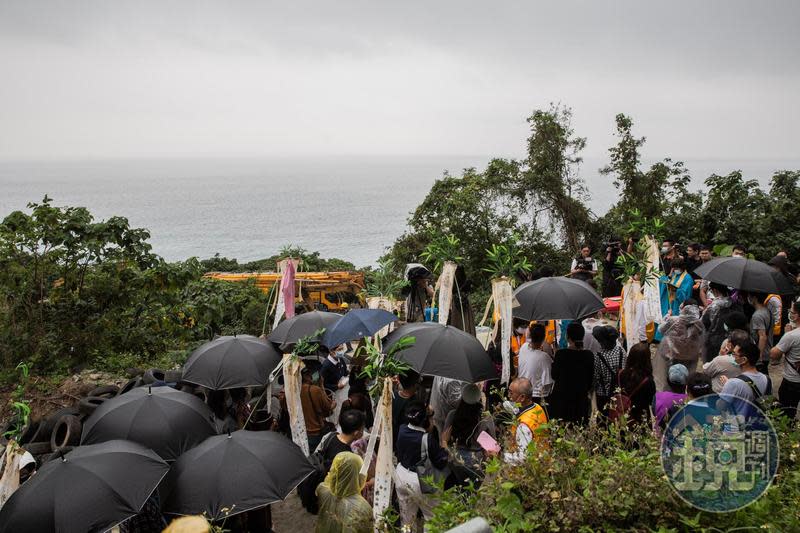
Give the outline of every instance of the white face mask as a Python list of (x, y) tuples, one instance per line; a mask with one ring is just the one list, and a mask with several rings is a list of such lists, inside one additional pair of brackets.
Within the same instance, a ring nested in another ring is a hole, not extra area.
[(680, 269), (674, 269), (674, 273), (677, 274), (681, 274), (682, 272), (682, 270)]
[(667, 254), (670, 250), (670, 248), (668, 247), (662, 247), (661, 249), (661, 253), (663, 254)]
[(526, 329), (525, 327), (520, 327), (516, 328), (516, 333), (520, 335), (522, 335), (525, 333)]

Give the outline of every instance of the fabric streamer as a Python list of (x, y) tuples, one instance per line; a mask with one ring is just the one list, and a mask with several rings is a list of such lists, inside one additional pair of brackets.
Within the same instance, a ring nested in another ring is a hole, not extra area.
[(437, 281), (436, 288), (439, 292), (438, 309), (439, 323), (445, 325), (448, 323), (451, 306), (455, 276), (457, 266), (455, 262), (447, 261), (443, 264), (442, 272)]
[(305, 423), (302, 409), (300, 391), (301, 393), (301, 372), (303, 365), (302, 361), (297, 357), (291, 354), (285, 354), (283, 360), (283, 367), (284, 385), (287, 408), (290, 419), (290, 427), (293, 441), (299, 446), (306, 456), (310, 455), (308, 446), (308, 442)]
[(501, 383), (508, 383), (510, 379), (510, 343), (512, 331), (512, 317), (513, 291), (509, 279), (506, 277), (496, 279), (492, 280), (492, 298), (501, 321), (501, 346), (502, 366)]
[(623, 332), (628, 342), (628, 351), (638, 340), (638, 326), (640, 318), (637, 311), (639, 302), (642, 299), (640, 283), (631, 278), (625, 283), (623, 290), (622, 312), (624, 313), (625, 321), (625, 331)]
[(644, 284), (644, 296), (647, 322), (655, 322), (657, 325), (663, 322), (659, 282), (659, 275), (655, 273), (650, 274), (654, 269), (658, 270), (660, 266), (660, 252), (658, 244), (651, 236), (645, 236), (645, 240), (647, 247), (646, 264), (648, 273), (646, 281)]
[(285, 311), (284, 294), (282, 290), (278, 290), (278, 296), (274, 319), (272, 327), (272, 331), (276, 328), (284, 314)]
[[(381, 309), (390, 312), (395, 313), (398, 309), (397, 305), (389, 298), (381, 296), (377, 297), (374, 296), (367, 298), (366, 302), (369, 309)], [(397, 327), (395, 321), (383, 327), (380, 331), (375, 334), (375, 337), (382, 338), (387, 335)]]
[[(283, 297), (284, 307), (284, 311), (286, 318), (292, 318), (295, 314), (294, 304), (295, 298), (295, 279), (296, 271), (294, 261), (290, 259), (284, 261), (282, 266), (281, 293)], [(288, 306), (285, 304), (289, 302)]]
[(382, 421), (380, 432), (380, 438), (381, 444), (378, 451), (375, 475), (373, 514), (376, 532), (383, 530), (382, 523), (383, 514), (391, 503), (393, 474), (394, 470), (392, 447), (393, 438), (392, 431), (392, 383), (391, 378), (384, 378), (382, 396), (378, 408), (379, 417)]
[(20, 462), (25, 452), (13, 439), (7, 445), (3, 455), (0, 459), (2, 462), (2, 477), (0, 477), (0, 509), (11, 495), (18, 489), (20, 482), (19, 476), (20, 466)]

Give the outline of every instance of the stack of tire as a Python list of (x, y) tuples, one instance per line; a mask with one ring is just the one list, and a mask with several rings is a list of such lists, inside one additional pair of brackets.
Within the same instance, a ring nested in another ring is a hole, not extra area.
[(111, 385), (97, 387), (93, 389), (73, 406), (61, 408), (39, 421), (31, 421), (24, 429), (18, 440), (22, 447), (36, 457), (39, 464), (64, 454), (79, 445), (84, 421), (104, 402), (111, 398), (124, 394), (137, 387), (151, 385), (158, 382), (179, 383), (181, 379), (181, 370), (167, 371), (156, 369), (135, 372), (134, 376), (121, 386)]

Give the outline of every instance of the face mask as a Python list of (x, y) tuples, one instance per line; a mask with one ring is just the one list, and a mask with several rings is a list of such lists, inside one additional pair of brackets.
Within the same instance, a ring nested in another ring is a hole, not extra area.
[(666, 254), (671, 250), (667, 247), (663, 247), (661, 248), (661, 252), (662, 254)]
[(338, 356), (343, 356), (346, 352), (347, 351), (343, 348), (338, 350), (334, 353)]
[(736, 360), (735, 356), (731, 354), (730, 356), (729, 354), (730, 361), (734, 366), (739, 367), (740, 365)]
[(682, 270), (680, 269), (675, 269), (674, 272), (676, 274), (681, 274), (682, 272)]
[(724, 331), (727, 332), (729, 331), (729, 329), (727, 325), (728, 324), (723, 324)]
[(524, 334), (526, 330), (526, 328), (524, 327), (518, 327), (520, 328), (516, 328), (516, 333), (520, 335)]
[(504, 410), (509, 413), (515, 415), (518, 413), (519, 409), (514, 402), (513, 402), (509, 400), (505, 400), (502, 405)]

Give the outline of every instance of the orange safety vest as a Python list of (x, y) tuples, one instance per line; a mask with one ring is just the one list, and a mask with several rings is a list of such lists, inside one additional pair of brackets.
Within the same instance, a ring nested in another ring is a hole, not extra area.
[(512, 426), (512, 435), (514, 435), (514, 442), (513, 446), (516, 447), (516, 431), (519, 424), (523, 424), (529, 428), (533, 436), (534, 441), (539, 442), (541, 441), (541, 436), (537, 436), (536, 431), (539, 427), (547, 423), (548, 419), (544, 409), (538, 404), (534, 403), (534, 404), (518, 415), (517, 419)]
[[(541, 322), (545, 325), (546, 334), (545, 341), (553, 346), (556, 341), (556, 320), (550, 320)], [(532, 325), (538, 323), (540, 321), (531, 321), (530, 324)]]
[(763, 305), (768, 307), (768, 303), (772, 298), (776, 298), (778, 303), (778, 319), (773, 325), (773, 335), (780, 335), (781, 328), (782, 308), (782, 301), (780, 295), (774, 294), (768, 294), (763, 303)]

